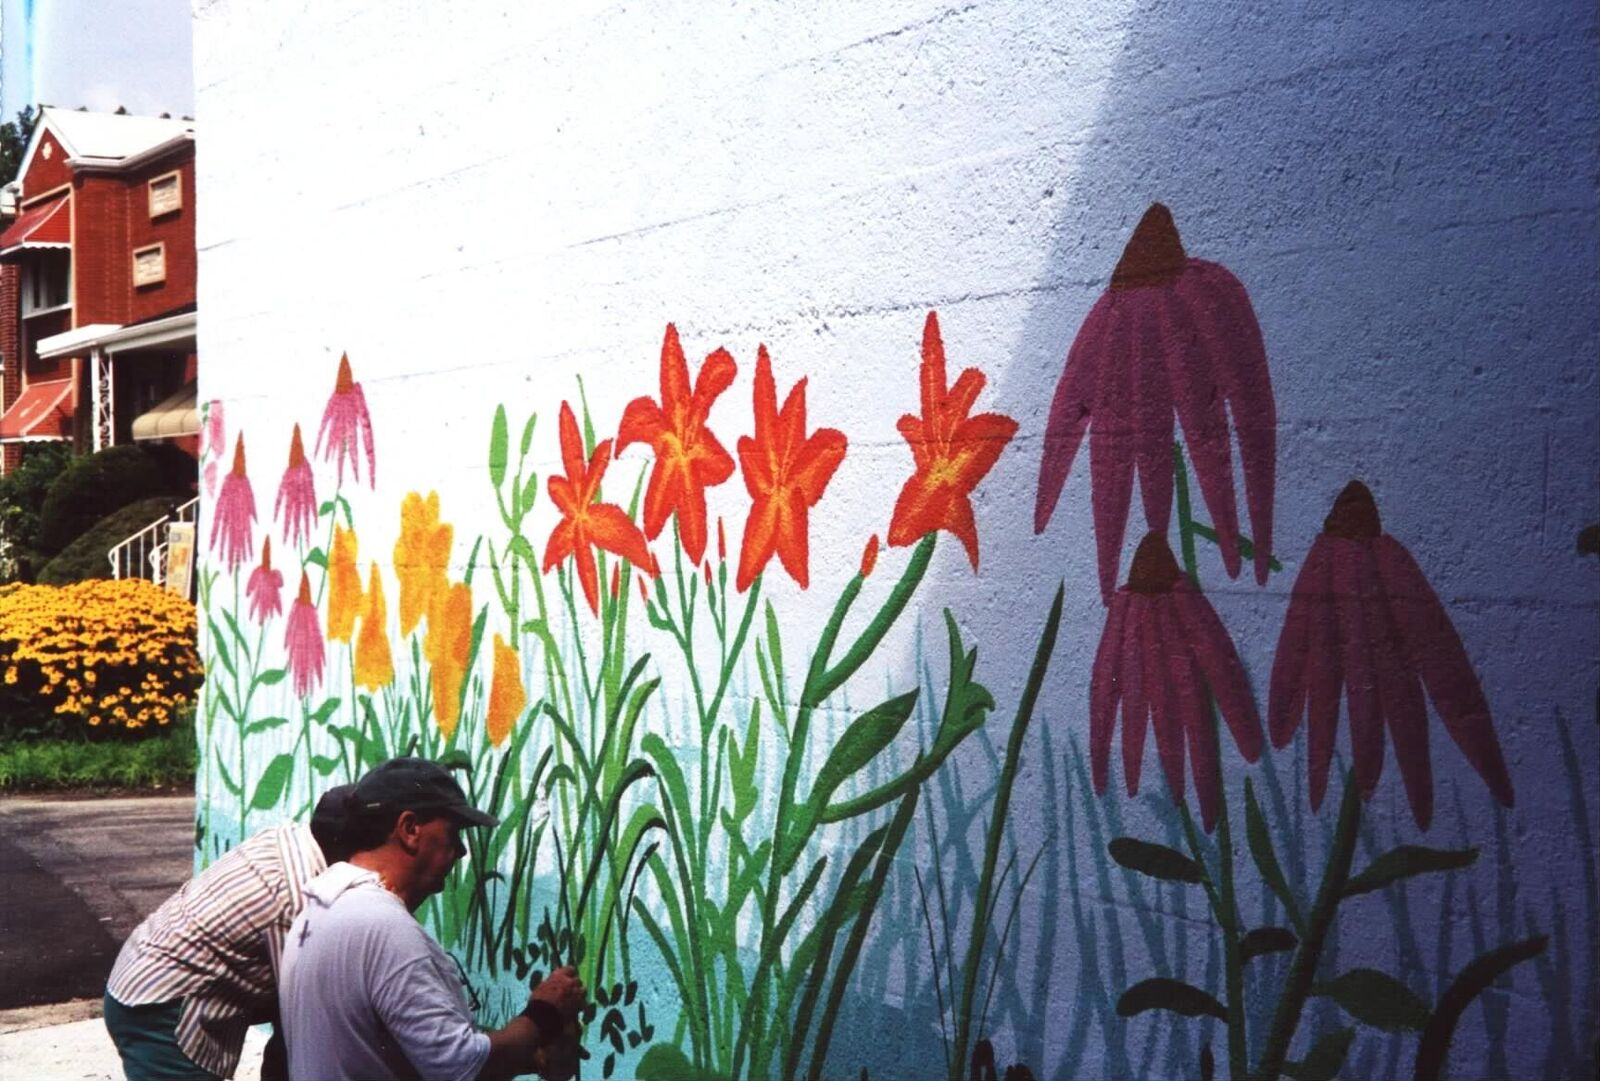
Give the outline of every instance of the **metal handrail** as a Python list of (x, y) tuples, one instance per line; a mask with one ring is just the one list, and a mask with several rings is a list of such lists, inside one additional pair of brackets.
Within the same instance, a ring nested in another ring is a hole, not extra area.
[(108, 553), (113, 578), (134, 577), (145, 577), (157, 584), (164, 584), (164, 553), (166, 548), (164, 528), (172, 522), (191, 522), (197, 519), (199, 500), (196, 496), (112, 547)]

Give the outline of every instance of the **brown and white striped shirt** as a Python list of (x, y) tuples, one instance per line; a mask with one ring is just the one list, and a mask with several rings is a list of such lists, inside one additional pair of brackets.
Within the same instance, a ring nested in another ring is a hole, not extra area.
[(181, 888), (135, 929), (123, 946), (108, 981), (107, 992), (126, 1007), (185, 1000), (176, 1031), (179, 1046), (195, 1064), (222, 1077), (231, 1077), (237, 1066), (247, 1028), (270, 1018), (276, 1007), (277, 978), (285, 934), (304, 903), (304, 886), (327, 867), (324, 855), (307, 826), (289, 825), (265, 830), (243, 842)]

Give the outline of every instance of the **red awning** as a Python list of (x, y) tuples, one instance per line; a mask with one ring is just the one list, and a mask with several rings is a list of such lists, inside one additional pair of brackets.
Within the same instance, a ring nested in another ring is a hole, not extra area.
[(0, 418), (0, 442), (12, 442), (69, 438), (73, 413), (71, 400), (73, 393), (73, 379), (37, 382), (28, 386), (17, 400)]
[(24, 209), (11, 225), (0, 236), (0, 258), (24, 249), (70, 248), (70, 215), (67, 211), (68, 197), (64, 195), (57, 199)]

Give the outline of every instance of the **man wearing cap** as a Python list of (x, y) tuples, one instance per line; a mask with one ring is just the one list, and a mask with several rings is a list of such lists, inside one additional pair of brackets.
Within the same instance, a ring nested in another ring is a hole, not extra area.
[(536, 1070), (558, 1081), (571, 1076), (576, 1063), (576, 1043), (569, 1033), (584, 1002), (584, 989), (571, 969), (558, 970), (534, 989), (527, 1010), (501, 1029), (485, 1032), (475, 1025), (457, 966), (412, 915), (427, 897), (439, 892), (465, 848), (459, 836), (463, 827), (498, 825), (497, 818), (471, 807), (451, 775), (439, 765), (410, 757), (385, 762), (359, 781), (349, 801), (349, 861), (336, 863), (306, 886), (307, 902), (288, 932), (279, 991), (292, 1079), (501, 1079)]
[[(341, 844), (345, 801), (354, 786), (331, 789), (320, 799), (309, 826), (289, 824), (261, 831), (226, 853), (149, 915), (125, 941), (110, 975), (104, 1000), (104, 1022), (121, 1056), (128, 1081), (151, 1079), (209, 1079), (233, 1077), (248, 1027), (276, 1018), (279, 962), (286, 933), (303, 902), (306, 884), (347, 853)], [(273, 1037), (261, 1070), (264, 1078), (282, 1077), (282, 1041)]]

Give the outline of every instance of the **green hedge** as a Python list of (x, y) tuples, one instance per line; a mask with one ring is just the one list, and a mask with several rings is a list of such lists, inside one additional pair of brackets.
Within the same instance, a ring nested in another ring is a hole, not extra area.
[(194, 485), (197, 473), (194, 460), (175, 448), (120, 445), (72, 460), (53, 482), (41, 508), (36, 551), (43, 557), (54, 557), (103, 518), (133, 502), (158, 496), (188, 496)]
[(170, 512), (185, 499), (180, 496), (161, 496), (135, 502), (108, 515), (68, 545), (38, 572), (37, 580), (40, 584), (63, 585), (88, 579), (112, 577), (108, 557), (109, 549)]

